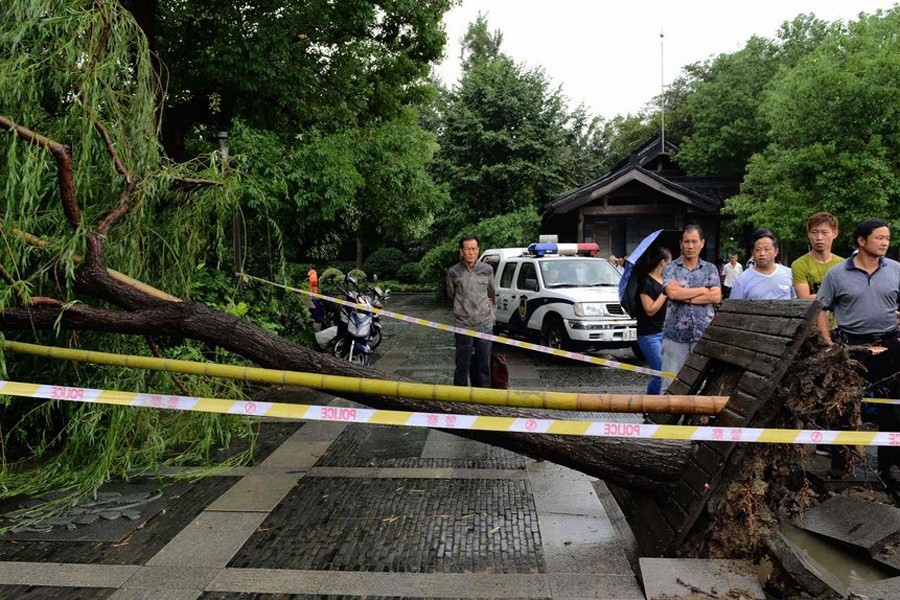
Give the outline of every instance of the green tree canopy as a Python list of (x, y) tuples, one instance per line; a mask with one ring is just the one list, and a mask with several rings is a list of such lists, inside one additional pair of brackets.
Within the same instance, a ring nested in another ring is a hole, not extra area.
[(396, 118), (404, 107), (424, 101), (430, 93), (427, 77), (431, 64), (442, 56), (445, 38), (441, 22), (451, 0), (341, 0), (284, 1), (256, 0), (235, 3), (228, 0), (164, 2), (138, 0), (129, 2), (160, 58), (167, 87), (164, 127), (167, 152), (178, 158), (186, 135), (194, 127), (221, 129), (238, 117), (251, 126), (291, 137), (295, 132), (314, 129), (327, 134), (379, 120)]
[(769, 123), (760, 110), (767, 91), (779, 70), (790, 68), (821, 43), (833, 26), (810, 15), (801, 15), (792, 21), (783, 24), (774, 40), (756, 36), (751, 37), (743, 48), (733, 53), (723, 54), (708, 62), (686, 66), (684, 78), (690, 91), (684, 98), (683, 117), (690, 121), (680, 145), (677, 159), (680, 166), (694, 175), (741, 178), (751, 155), (763, 150), (769, 143)]
[(771, 227), (785, 239), (803, 239), (805, 218), (812, 212), (827, 210), (839, 216), (844, 223), (845, 235), (852, 224), (864, 218), (878, 216), (889, 220), (895, 228), (900, 225), (896, 207), (900, 191), (900, 128), (896, 98), (900, 85), (900, 7), (862, 17), (858, 20), (831, 32), (826, 39), (791, 68), (782, 70), (775, 79), (760, 109), (770, 132), (771, 143), (750, 161), (741, 194), (727, 205), (741, 220)]
[(553, 87), (542, 69), (525, 69), (499, 50), (502, 37), (499, 33), (489, 34), (485, 17), (479, 16), (464, 38), (463, 73), (457, 85), (447, 93), (438, 124), (439, 153), (435, 171), (437, 179), (447, 185), (454, 203), (442, 222), (442, 232), (454, 233), (463, 226), (492, 216), (505, 214), (542, 203), (583, 180), (585, 170), (593, 166), (587, 142), (591, 123), (583, 109), (570, 111), (560, 90)]

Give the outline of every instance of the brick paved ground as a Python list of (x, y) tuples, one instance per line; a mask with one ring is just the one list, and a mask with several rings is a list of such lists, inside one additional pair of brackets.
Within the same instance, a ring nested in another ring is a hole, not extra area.
[[(251, 466), (185, 485), (159, 512), (118, 542), (31, 542), (0, 540), (0, 598), (209, 600), (213, 599), (354, 598), (643, 598), (620, 543), (592, 485), (604, 486), (578, 473), (445, 433), (421, 429), (311, 422), (270, 424), (258, 457)], [(376, 352), (377, 366), (423, 382), (449, 383), (452, 376), (453, 335), (384, 319), (384, 342)], [(589, 365), (557, 363), (509, 346), (511, 386), (525, 389), (640, 391), (647, 384), (644, 376)], [(450, 315), (428, 297), (397, 295), (390, 309), (448, 323)], [(271, 399), (344, 405), (348, 402), (311, 391), (280, 390)], [(587, 418), (636, 419), (627, 415), (579, 414)], [(629, 350), (609, 354), (617, 360), (628, 360)]]

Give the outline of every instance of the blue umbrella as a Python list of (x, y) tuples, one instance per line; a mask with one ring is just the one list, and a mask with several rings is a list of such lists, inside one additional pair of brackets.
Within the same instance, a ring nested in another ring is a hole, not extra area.
[(665, 230), (661, 229), (648, 234), (638, 245), (625, 259), (624, 271), (619, 284), (619, 294), (620, 302), (624, 310), (630, 315), (634, 316), (635, 301), (637, 293), (638, 277), (633, 277), (632, 274), (638, 261), (657, 239)]

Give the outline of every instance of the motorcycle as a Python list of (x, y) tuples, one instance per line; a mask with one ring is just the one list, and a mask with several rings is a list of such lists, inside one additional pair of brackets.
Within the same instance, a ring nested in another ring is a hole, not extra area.
[[(371, 349), (369, 344), (373, 329), (373, 313), (362, 309), (340, 305), (332, 353), (336, 356), (364, 366), (368, 366)], [(349, 275), (344, 278), (347, 286), (343, 291), (344, 299), (355, 304), (372, 307), (372, 301), (367, 294), (358, 291), (358, 281), (353, 277)], [(317, 341), (322, 344), (317, 333)], [(321, 332), (324, 338), (325, 330)]]

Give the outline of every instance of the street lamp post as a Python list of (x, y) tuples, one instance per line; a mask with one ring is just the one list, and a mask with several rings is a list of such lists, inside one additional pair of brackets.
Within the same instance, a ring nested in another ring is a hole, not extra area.
[[(237, 274), (243, 273), (243, 257), (242, 226), (240, 217), (239, 208), (236, 208), (233, 214), (232, 221), (232, 229), (234, 260), (234, 272)], [(229, 135), (227, 131), (221, 131), (216, 134), (219, 141), (219, 148), (224, 164), (227, 165), (229, 157), (230, 151), (228, 140)], [(242, 281), (240, 275), (236, 275), (236, 282), (239, 292), (240, 290)]]

